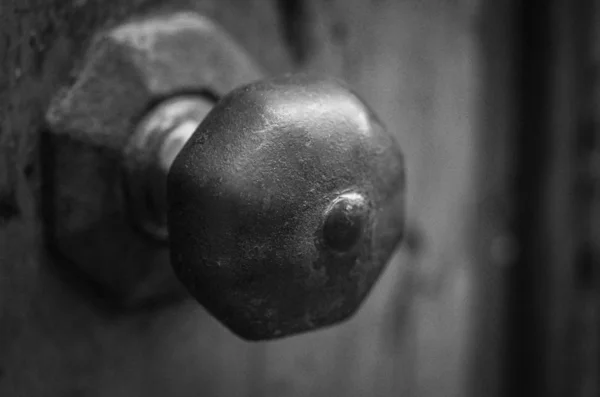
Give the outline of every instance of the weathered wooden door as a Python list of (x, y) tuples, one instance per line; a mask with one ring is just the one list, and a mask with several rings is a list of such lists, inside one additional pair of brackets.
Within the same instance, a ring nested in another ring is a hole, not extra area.
[[(0, 396), (464, 396), (473, 391), (470, 380), (478, 379), (475, 395), (495, 395), (498, 340), (492, 324), (476, 322), (474, 313), (488, 313), (497, 306), (493, 289), (474, 282), (490, 262), (502, 265), (511, 242), (503, 237), (502, 166), (484, 167), (479, 148), (493, 144), (502, 151), (502, 134), (487, 139), (475, 133), (482, 122), (502, 131), (504, 119), (482, 109), (482, 79), (490, 79), (497, 92), (491, 98), (502, 107), (507, 60), (479, 44), (482, 38), (502, 52), (502, 11), (492, 15), (480, 1), (254, 0), (191, 0), (184, 2), (224, 26), (270, 75), (299, 70), (317, 72), (343, 78), (358, 91), (396, 135), (408, 160), (408, 237), (364, 306), (352, 320), (340, 326), (274, 342), (246, 343), (231, 334), (193, 302), (160, 305), (136, 312), (112, 310), (94, 303), (75, 278), (62, 275), (60, 261), (47, 250), (43, 212), (46, 183), (40, 159), (44, 156), (43, 117), (50, 98), (67, 79), (75, 59), (97, 27), (132, 13), (137, 7), (179, 3), (179, 0), (150, 1), (138, 0), (0, 0)], [(491, 284), (501, 266), (485, 270), (485, 282)], [(493, 216), (482, 221), (478, 205), (482, 202)]]

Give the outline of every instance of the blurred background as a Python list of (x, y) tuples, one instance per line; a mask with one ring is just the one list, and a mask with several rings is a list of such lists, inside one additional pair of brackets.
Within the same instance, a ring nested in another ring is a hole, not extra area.
[[(509, 1), (491, 0), (198, 0), (182, 1), (104, 0), (0, 0), (0, 396), (409, 396), (600, 396), (600, 289), (598, 267), (600, 251), (600, 133), (598, 123), (599, 2), (588, 0)], [(39, 131), (49, 99), (67, 77), (77, 55), (97, 28), (146, 6), (184, 4), (210, 17), (227, 29), (269, 74), (304, 71), (335, 75), (351, 84), (396, 135), (406, 157), (408, 177), (407, 237), (374, 290), (355, 318), (339, 326), (273, 342), (248, 343), (236, 338), (192, 301), (134, 313), (100, 311), (67, 286), (46, 265), (54, 260), (44, 249), (38, 202), (42, 200)]]

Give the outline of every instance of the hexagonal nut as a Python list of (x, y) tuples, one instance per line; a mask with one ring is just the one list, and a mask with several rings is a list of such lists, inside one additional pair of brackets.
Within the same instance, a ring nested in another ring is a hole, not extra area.
[(57, 94), (49, 108), (47, 119), (52, 130), (57, 133), (69, 133), (79, 140), (118, 150), (122, 149), (136, 122), (147, 109), (161, 99), (177, 94), (203, 93), (208, 92), (218, 97), (243, 84), (256, 80), (262, 76), (259, 69), (241, 47), (237, 45), (229, 35), (210, 20), (194, 12), (181, 11), (164, 15), (154, 15), (138, 16), (97, 35), (93, 40), (73, 85)]
[(260, 71), (247, 54), (220, 28), (208, 19), (193, 12), (181, 11), (168, 13), (139, 15), (97, 34), (81, 61), (72, 85), (61, 90), (51, 102), (47, 115), (51, 136), (52, 160), (47, 166), (51, 187), (50, 205), (46, 207), (50, 241), (63, 263), (101, 289), (101, 295), (120, 305), (137, 306), (168, 296), (183, 296), (184, 292), (172, 273), (167, 244), (150, 238), (139, 231), (131, 220), (131, 202), (124, 187), (126, 180), (124, 176), (125, 152), (138, 121), (150, 110), (164, 99), (179, 95), (202, 95), (209, 93), (216, 99), (238, 86), (260, 78)]

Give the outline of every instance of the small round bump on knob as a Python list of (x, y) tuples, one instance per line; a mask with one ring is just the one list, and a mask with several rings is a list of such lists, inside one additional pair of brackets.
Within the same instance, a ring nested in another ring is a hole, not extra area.
[(333, 250), (340, 252), (346, 252), (355, 247), (362, 236), (366, 231), (369, 214), (369, 209), (365, 198), (359, 193), (352, 192), (343, 194), (334, 200), (327, 210), (324, 216), (325, 220), (323, 224), (323, 240), (326, 245)]

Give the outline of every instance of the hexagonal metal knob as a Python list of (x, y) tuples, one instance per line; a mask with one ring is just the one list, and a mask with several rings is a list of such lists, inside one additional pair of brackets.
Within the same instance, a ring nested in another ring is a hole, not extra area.
[(356, 95), (336, 81), (299, 76), (287, 76), (254, 83), (235, 90), (222, 99), (208, 114), (174, 161), (168, 177), (169, 229), (172, 264), (178, 277), (201, 304), (235, 333), (247, 339), (258, 340), (285, 336), (337, 323), (355, 312), (372, 287), (403, 236), (405, 175), (403, 157), (394, 137), (386, 131), (373, 113)]

